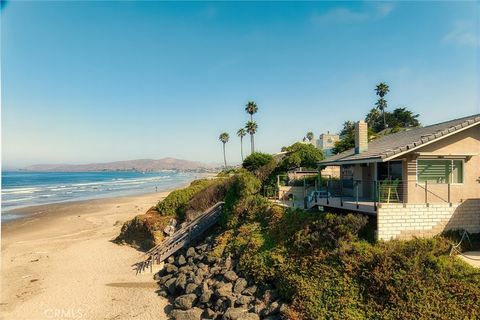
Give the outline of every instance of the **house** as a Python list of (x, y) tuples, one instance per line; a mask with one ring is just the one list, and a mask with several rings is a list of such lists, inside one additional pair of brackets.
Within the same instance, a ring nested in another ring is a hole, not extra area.
[(416, 236), (432, 236), (446, 230), (457, 229), (464, 229), (470, 232), (480, 232), (480, 114), (388, 135), (369, 142), (367, 135), (367, 124), (361, 120), (355, 124), (355, 148), (327, 158), (319, 163), (319, 169), (329, 166), (338, 166), (340, 170), (340, 179), (332, 179), (327, 182), (327, 196), (319, 199), (309, 199), (309, 206), (318, 205), (326, 208), (343, 209), (369, 214), (377, 218), (377, 237), (382, 240), (397, 239), (406, 239)]
[(323, 151), (324, 155), (328, 157), (333, 155), (332, 149), (334, 148), (336, 142), (340, 140), (340, 138), (338, 134), (330, 134), (330, 132), (327, 132), (327, 134), (321, 134), (318, 140), (317, 141), (317, 148), (318, 148)]

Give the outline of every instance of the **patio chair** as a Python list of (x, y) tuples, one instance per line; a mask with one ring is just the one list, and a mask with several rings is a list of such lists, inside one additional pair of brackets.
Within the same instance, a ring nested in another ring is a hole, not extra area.
[(399, 179), (396, 179), (392, 181), (387, 179), (384, 180), (379, 182), (379, 202), (383, 202), (390, 203), (390, 200), (394, 197), (396, 198), (398, 202), (400, 201), (398, 191)]

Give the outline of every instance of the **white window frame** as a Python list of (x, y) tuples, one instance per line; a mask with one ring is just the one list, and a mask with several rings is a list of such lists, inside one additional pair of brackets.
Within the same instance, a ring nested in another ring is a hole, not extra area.
[[(443, 158), (434, 158), (436, 159), (428, 158), (422, 158), (418, 159), (417, 157), (416, 162), (416, 183), (419, 184), (426, 183), (423, 181), (424, 182), (419, 182), (418, 177), (419, 179), (418, 165), (418, 161), (450, 161), (451, 165), (451, 168), (453, 168), (453, 161), (461, 161), (462, 163), (462, 181), (461, 183), (455, 182), (446, 183), (428, 182), (428, 184), (442, 184), (459, 185), (463, 185), (465, 182), (465, 159)], [(453, 170), (451, 170), (450, 175), (450, 181), (452, 180), (452, 176)]]

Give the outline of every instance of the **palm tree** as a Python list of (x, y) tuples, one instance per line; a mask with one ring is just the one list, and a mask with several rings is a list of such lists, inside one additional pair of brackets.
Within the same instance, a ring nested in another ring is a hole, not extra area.
[(314, 137), (314, 136), (313, 132), (307, 132), (306, 137), (309, 141), (311, 144), (312, 142), (312, 141)]
[(387, 128), (385, 114), (385, 110), (387, 107), (387, 100), (383, 99), (385, 95), (389, 92), (389, 87), (386, 83), (382, 82), (377, 85), (375, 90), (377, 95), (381, 98), (376, 103), (377, 108), (382, 111), (383, 115), (384, 124), (384, 128)]
[(220, 134), (219, 139), (223, 144), (223, 150), (224, 160), (225, 170), (227, 167), (226, 156), (225, 149), (225, 145), (229, 140), (229, 134), (225, 132), (224, 132)]
[(382, 111), (383, 115), (384, 128), (387, 128), (385, 114), (385, 110), (387, 107), (387, 102), (384, 98), (380, 98), (376, 103), (376, 107), (381, 111)]
[(253, 101), (249, 101), (246, 105), (245, 110), (250, 116), (251, 117), (250, 121), (253, 121), (253, 114), (257, 113), (258, 109), (257, 104)]
[(248, 134), (249, 132), (251, 139), (251, 153), (253, 153), (255, 148), (254, 147), (254, 135), (256, 132), (258, 128), (258, 126), (256, 122), (252, 121), (248, 121), (245, 127)]
[(241, 143), (241, 153), (242, 163), (244, 159), (243, 154), (243, 138), (246, 134), (247, 133), (245, 129), (243, 128), (242, 128), (237, 131), (237, 136), (240, 137)]

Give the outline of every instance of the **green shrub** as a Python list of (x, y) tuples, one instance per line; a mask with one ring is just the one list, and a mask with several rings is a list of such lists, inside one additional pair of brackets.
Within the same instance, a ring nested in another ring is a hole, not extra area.
[(180, 212), (182, 206), (186, 205), (191, 198), (197, 193), (213, 183), (214, 180), (201, 179), (193, 181), (188, 187), (181, 189), (176, 190), (171, 192), (166, 198), (158, 203), (156, 207), (157, 211), (163, 216), (171, 216), (179, 214), (181, 217), (184, 212)]
[(258, 152), (254, 152), (245, 158), (243, 162), (242, 167), (251, 172), (253, 172), (266, 165), (273, 160), (273, 156), (269, 154)]

